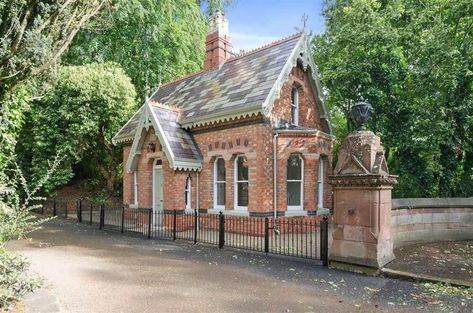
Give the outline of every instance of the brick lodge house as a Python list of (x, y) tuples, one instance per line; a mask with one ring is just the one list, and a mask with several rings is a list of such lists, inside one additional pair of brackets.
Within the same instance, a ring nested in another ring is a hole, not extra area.
[(331, 189), (327, 178), (332, 168), (332, 143), (334, 139), (317, 72), (311, 53), (310, 35), (302, 32), (254, 50), (237, 55), (232, 53), (227, 21), (223, 13), (217, 12), (211, 18), (211, 29), (206, 39), (206, 56), (203, 70), (161, 85), (148, 100), (131, 118), (114, 137), (114, 144), (122, 144), (124, 161), (123, 196), (124, 205), (131, 208), (153, 208), (154, 212), (174, 210), (185, 213), (190, 210), (209, 214), (223, 212), (227, 215), (236, 215), (260, 217), (317, 215), (326, 212), (331, 205)]

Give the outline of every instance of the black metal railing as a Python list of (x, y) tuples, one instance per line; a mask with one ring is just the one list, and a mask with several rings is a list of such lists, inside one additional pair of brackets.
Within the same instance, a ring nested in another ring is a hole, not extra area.
[(55, 199), (43, 202), (37, 213), (65, 218), (73, 218), (82, 224), (97, 225), (101, 229), (119, 232), (123, 234), (133, 234), (152, 239), (184, 240), (195, 243), (199, 242), (218, 246), (220, 248), (229, 247), (266, 253), (312, 259), (321, 260), (324, 265), (328, 265), (328, 217), (280, 217), (276, 219), (242, 216), (230, 216), (222, 213), (216, 214), (206, 214), (181, 210), (155, 211), (151, 209), (109, 208), (86, 199), (79, 199), (75, 201), (62, 201)]

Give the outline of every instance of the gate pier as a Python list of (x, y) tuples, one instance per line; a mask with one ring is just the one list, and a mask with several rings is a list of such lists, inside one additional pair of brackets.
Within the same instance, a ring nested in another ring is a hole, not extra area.
[(329, 266), (336, 268), (369, 274), (377, 274), (382, 266), (394, 259), (393, 248), (393, 237), (391, 231), (391, 191), (397, 176), (389, 175), (383, 148), (379, 137), (370, 131), (360, 130), (352, 133), (343, 140), (334, 174), (330, 177), (334, 194), (334, 226), (333, 239), (329, 257)]

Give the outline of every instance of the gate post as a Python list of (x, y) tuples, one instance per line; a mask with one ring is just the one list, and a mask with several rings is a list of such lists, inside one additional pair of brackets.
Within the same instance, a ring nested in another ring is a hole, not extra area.
[(93, 205), (91, 201), (90, 206), (90, 218), (89, 216), (90, 221), (90, 225), (94, 224), (93, 223), (93, 215), (92, 217), (93, 211)]
[(174, 209), (173, 212), (173, 240), (176, 240), (176, 232), (177, 216), (177, 210)]
[(194, 213), (194, 244), (198, 243), (197, 242), (198, 228), (198, 213), (197, 208)]
[(152, 238), (151, 237), (151, 232), (152, 216), (152, 209), (151, 207), (148, 211), (148, 239)]
[(320, 223), (320, 254), (323, 264), (323, 266), (328, 266), (328, 219), (325, 215)]
[(338, 161), (333, 174), (330, 178), (333, 188), (334, 206), (334, 220), (335, 228), (330, 253), (330, 266), (350, 271), (363, 272), (369, 274), (377, 274), (383, 266), (394, 259), (393, 246), (393, 237), (391, 233), (391, 192), (393, 185), (397, 183), (397, 176), (389, 175), (387, 164), (380, 138), (372, 132), (364, 130), (363, 125), (372, 113), (372, 107), (366, 102), (360, 102), (352, 107), (351, 117), (359, 128), (347, 136), (343, 141), (339, 152)]
[(41, 214), (44, 215), (44, 208), (45, 200), (42, 200)]
[(56, 198), (53, 198), (53, 216), (56, 216)]
[(99, 229), (103, 229), (104, 225), (104, 218), (105, 216), (104, 207), (102, 204), (100, 207), (100, 218)]
[(269, 218), (267, 217), (265, 217), (264, 222), (264, 251), (265, 253), (269, 253)]
[(67, 206), (68, 203), (66, 199), (65, 204), (65, 219), (69, 218), (68, 217), (68, 204)]
[(219, 248), (223, 248), (224, 247), (225, 239), (225, 217), (222, 212), (223, 211), (220, 211), (219, 216)]
[(78, 222), (81, 223), (82, 221), (82, 204), (81, 199), (77, 199), (76, 206), (76, 211)]
[(125, 212), (125, 208), (126, 207), (122, 206), (121, 222), (121, 232), (123, 235), (124, 231), (124, 222)]

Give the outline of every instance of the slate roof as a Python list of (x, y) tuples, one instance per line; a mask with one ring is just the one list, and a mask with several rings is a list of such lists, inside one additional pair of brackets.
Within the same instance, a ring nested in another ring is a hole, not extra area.
[[(267, 113), (272, 103), (278, 95), (281, 82), (288, 70), (295, 65), (296, 59), (305, 58), (303, 62), (313, 64), (310, 54), (309, 39), (304, 33), (299, 33), (255, 50), (239, 55), (227, 60), (218, 68), (198, 72), (167, 83), (159, 87), (149, 100), (125, 125), (114, 137), (113, 143), (127, 141), (135, 138), (133, 146), (142, 132), (136, 132), (136, 128), (140, 125), (147, 127), (151, 123), (160, 129), (159, 133), (162, 143), (172, 155), (170, 157), (173, 169), (200, 169), (202, 157), (189, 129), (194, 126), (200, 125), (247, 116), (261, 112)], [(297, 49), (304, 49), (305, 54), (295, 55)], [(320, 90), (318, 79), (314, 76), (315, 87)], [(311, 67), (316, 75), (317, 71), (315, 65)], [(324, 102), (320, 100), (321, 106)], [(134, 153), (133, 158), (138, 154)]]
[(138, 110), (126, 124), (121, 128), (119, 132), (115, 135), (114, 140), (119, 141), (127, 138), (134, 135), (136, 127), (138, 126), (141, 116), (144, 110), (143, 111), (144, 106)]
[(202, 160), (202, 156), (189, 132), (181, 128), (177, 121), (179, 120), (180, 110), (162, 106), (157, 104), (151, 103), (151, 107), (162, 130), (165, 139), (175, 158), (198, 160)]
[(265, 100), (303, 33), (299, 33), (283, 40), (228, 60), (219, 68), (213, 70), (200, 72), (166, 84), (160, 87), (151, 98), (152, 101), (167, 105), (175, 106), (183, 110), (180, 123), (186, 123), (204, 118), (210, 115), (224, 115), (234, 111), (242, 111), (260, 106)]

